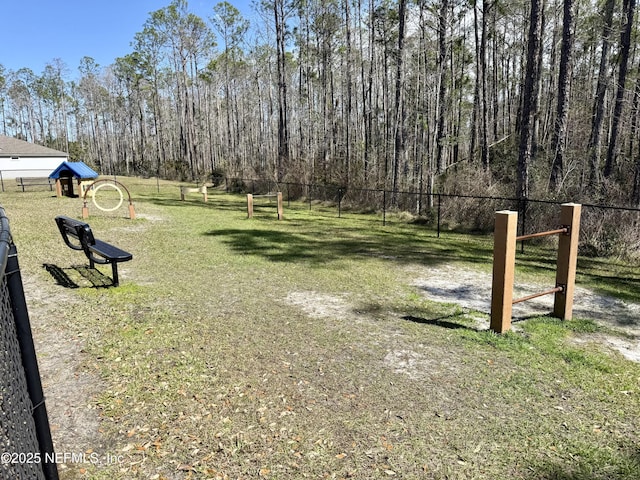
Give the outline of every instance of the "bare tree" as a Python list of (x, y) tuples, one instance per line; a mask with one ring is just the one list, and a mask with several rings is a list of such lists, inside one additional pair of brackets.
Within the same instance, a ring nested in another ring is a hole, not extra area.
[(516, 196), (521, 199), (528, 199), (530, 188), (530, 167), (533, 159), (536, 110), (538, 90), (538, 75), (542, 44), (541, 38), (542, 30), (543, 5), (541, 0), (531, 0), (531, 7), (529, 19), (529, 27), (527, 49), (526, 65), (520, 126), (520, 138), (517, 167), (517, 175)]
[(619, 144), (619, 131), (623, 108), (630, 50), (633, 23), (635, 7), (635, 0), (624, 0), (623, 4), (624, 20), (624, 27), (621, 34), (620, 47), (620, 55), (616, 97), (611, 129), (611, 133), (608, 146), (607, 155), (603, 174), (605, 178), (609, 178), (612, 174)]
[(574, 0), (563, 0), (563, 21), (562, 44), (558, 77), (558, 94), (555, 123), (552, 144), (552, 149), (553, 155), (550, 178), (550, 189), (556, 190), (560, 187), (562, 178), (564, 173), (564, 162), (567, 131), (567, 126), (569, 107), (569, 94), (571, 83), (571, 67), (573, 47), (573, 32), (575, 20), (574, 11)]

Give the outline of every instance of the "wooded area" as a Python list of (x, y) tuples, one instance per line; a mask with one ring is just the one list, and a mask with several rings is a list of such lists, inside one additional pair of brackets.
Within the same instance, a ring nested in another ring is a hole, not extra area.
[(527, 1), (475, 0), (264, 0), (254, 6), (257, 20), (251, 23), (227, 1), (216, 4), (207, 20), (190, 13), (186, 0), (177, 0), (152, 13), (132, 42), (132, 52), (103, 67), (89, 57), (82, 58), (76, 75), (57, 58), (39, 75), (28, 69), (8, 71), (0, 65), (0, 132), (63, 150), (97, 167), (105, 174), (156, 175), (167, 178), (204, 180), (213, 174), (396, 190), (502, 194), (541, 198), (565, 198), (640, 206), (640, 55), (634, 0), (533, 0)]

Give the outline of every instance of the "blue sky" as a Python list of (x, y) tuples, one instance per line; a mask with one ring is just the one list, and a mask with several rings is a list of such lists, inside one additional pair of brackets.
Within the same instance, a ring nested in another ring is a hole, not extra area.
[[(172, 0), (0, 0), (0, 20), (2, 35), (0, 43), (0, 62), (6, 69), (15, 71), (23, 67), (31, 68), (36, 74), (41, 74), (46, 64), (59, 57), (68, 67), (71, 75), (75, 75), (81, 58), (85, 56), (91, 57), (101, 66), (111, 65), (117, 57), (121, 57), (131, 52), (130, 43), (137, 32), (141, 31), (151, 12), (169, 5)], [(213, 6), (221, 0), (189, 0), (188, 9), (205, 20), (213, 13)], [(244, 17), (251, 20), (253, 16), (249, 0), (226, 0), (242, 12)]]

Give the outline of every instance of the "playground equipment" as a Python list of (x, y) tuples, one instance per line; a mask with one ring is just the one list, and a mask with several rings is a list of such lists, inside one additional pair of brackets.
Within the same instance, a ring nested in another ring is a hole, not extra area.
[[(113, 179), (100, 179), (102, 180), (97, 180), (87, 186), (83, 195), (83, 199), (82, 218), (86, 220), (89, 216), (87, 196), (91, 196), (94, 206), (102, 211), (107, 212), (115, 211), (123, 204), (124, 198), (122, 188), (126, 192), (129, 204), (129, 215), (131, 219), (135, 219), (135, 211), (129, 190), (121, 183)], [(106, 187), (110, 188), (118, 192), (119, 200), (114, 207), (106, 207), (102, 205), (96, 200), (97, 194), (101, 189)]]
[(196, 188), (192, 187), (180, 187), (180, 197), (181, 201), (185, 201), (186, 195), (192, 193), (199, 193), (203, 195), (203, 201), (208, 203), (208, 193), (206, 185)]
[[(518, 213), (513, 211), (499, 211), (495, 213), (494, 254), (490, 328), (493, 332), (502, 333), (511, 329), (512, 305), (549, 294), (555, 294), (553, 316), (569, 321), (572, 317), (581, 211), (580, 204), (566, 203), (561, 206), (560, 222), (561, 228), (527, 235), (517, 236)], [(559, 235), (556, 268), (556, 280), (555, 287), (544, 291), (513, 300), (516, 242), (551, 235)]]
[(253, 218), (254, 202), (254, 198), (277, 198), (277, 205), (276, 203), (277, 210), (277, 216), (278, 220), (283, 220), (283, 201), (281, 191), (274, 194), (256, 195), (251, 194), (247, 194), (247, 210), (248, 218)]

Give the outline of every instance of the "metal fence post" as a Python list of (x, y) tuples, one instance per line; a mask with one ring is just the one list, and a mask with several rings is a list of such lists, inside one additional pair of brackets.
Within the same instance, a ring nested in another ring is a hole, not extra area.
[[(522, 218), (521, 235), (525, 235), (526, 233), (527, 216), (528, 204), (528, 198), (525, 197), (519, 200), (522, 215), (521, 218)], [(525, 242), (521, 242), (521, 253), (524, 253), (524, 246)]]
[(441, 195), (439, 192), (437, 195), (438, 200), (437, 211), (437, 238), (440, 238), (441, 224)]
[(383, 226), (387, 225), (386, 224), (386, 190), (383, 190)]

